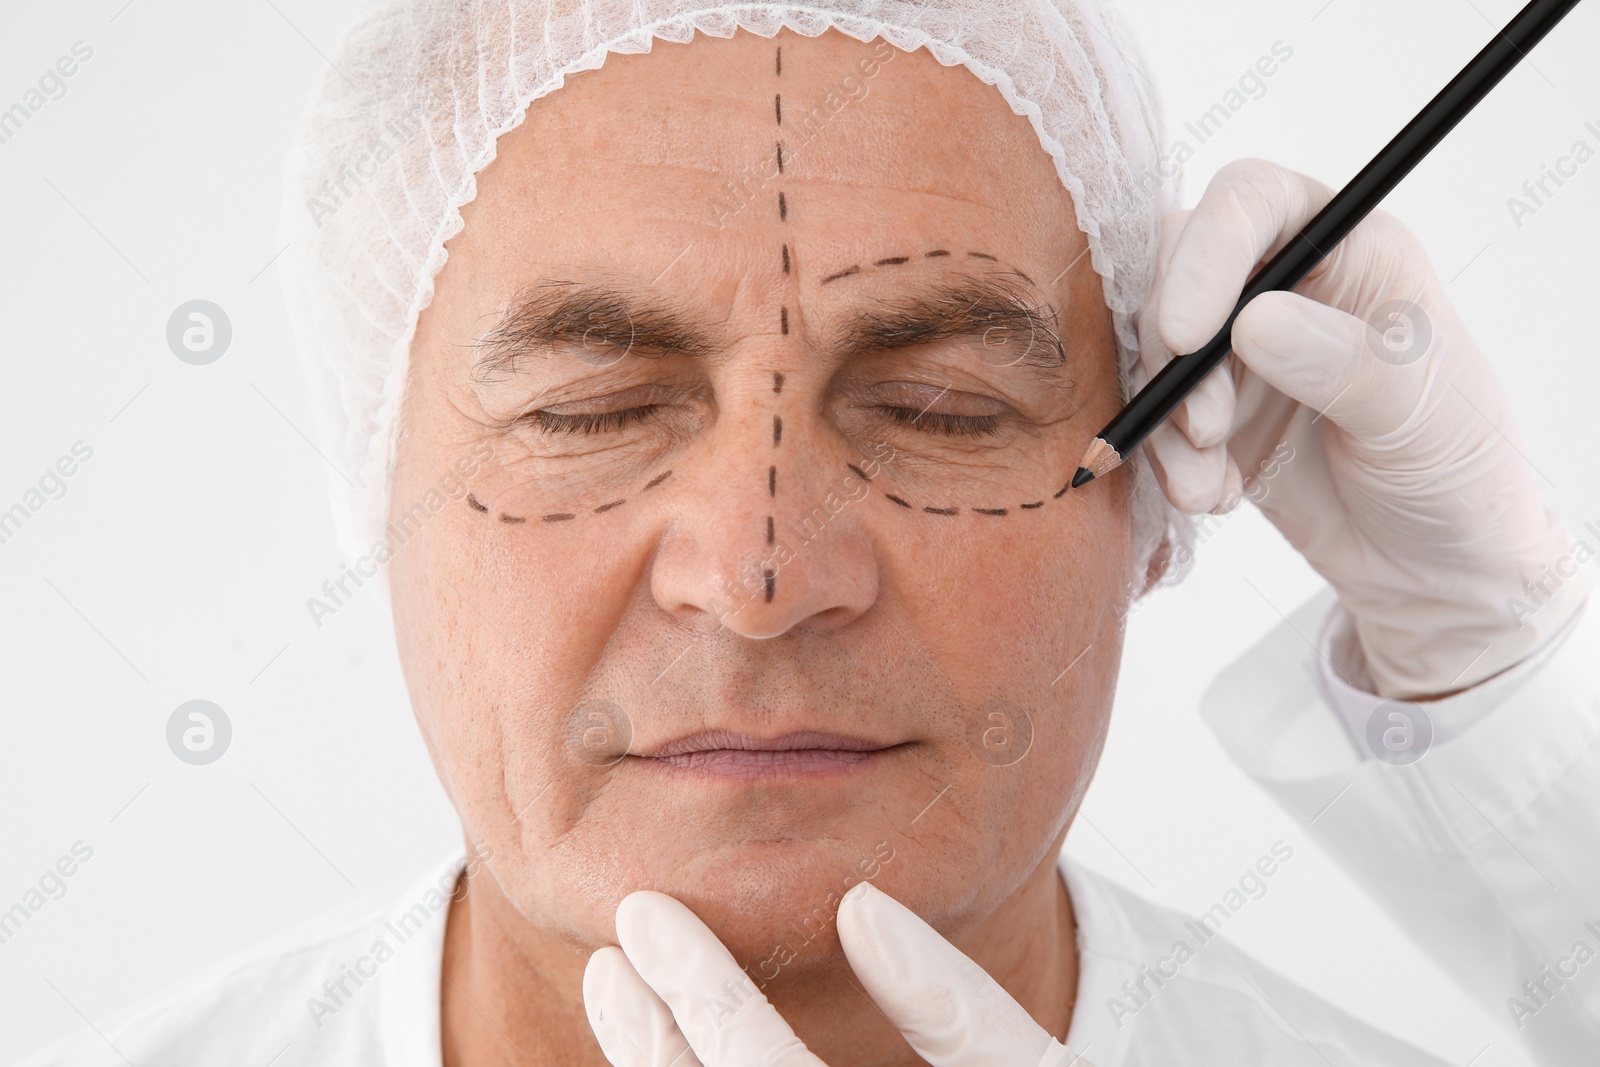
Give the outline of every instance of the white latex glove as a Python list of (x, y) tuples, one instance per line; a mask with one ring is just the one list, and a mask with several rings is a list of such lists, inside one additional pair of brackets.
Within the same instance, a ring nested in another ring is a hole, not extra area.
[[(1351, 615), (1375, 692), (1389, 698), (1439, 695), (1475, 684), (1524, 658), (1571, 617), (1593, 584), (1589, 569), (1575, 566), (1571, 536), (1541, 502), (1538, 474), (1525, 456), (1507, 399), (1455, 313), (1416, 238), (1390, 215), (1371, 214), (1293, 293), (1264, 293), (1244, 309), (1232, 327), (1233, 354), (1148, 441), (1154, 469), (1170, 501), (1187, 513), (1230, 510), (1244, 491), (1332, 586)], [(1326, 204), (1333, 193), (1320, 183), (1265, 161), (1244, 160), (1220, 170), (1194, 210), (1165, 219), (1157, 280), (1140, 322), (1139, 386), (1179, 352), (1197, 351), (1222, 327), (1252, 271)]]
[[(684, 904), (660, 892), (635, 892), (623, 900), (615, 917), (620, 945), (594, 952), (585, 971), (583, 991), (588, 1018), (606, 1057), (616, 1067), (827, 1067), (804, 1045), (717, 938)], [(908, 909), (866, 882), (846, 893), (836, 921), (846, 955), (867, 993), (918, 1054), (935, 1067), (1093, 1067), (1048, 1035), (992, 978)]]

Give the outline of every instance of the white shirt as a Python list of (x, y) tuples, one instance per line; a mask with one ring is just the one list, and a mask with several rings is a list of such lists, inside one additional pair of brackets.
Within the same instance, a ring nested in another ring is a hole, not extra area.
[[(1582, 614), (1532, 658), (1464, 693), (1425, 705), (1436, 734), (1425, 757), (1404, 768), (1373, 759), (1364, 741), (1368, 716), (1383, 702), (1340, 679), (1361, 677), (1347, 616), (1326, 591), (1219, 676), (1201, 712), (1235, 760), (1300, 821), (1483, 1006), (1520, 1033), (1543, 1065), (1594, 1063), (1600, 1056), (1600, 964), (1575, 948), (1600, 949), (1600, 681), (1593, 664), (1600, 642), (1600, 612)], [(440, 971), (448, 895), (465, 861), (460, 854), (447, 858), (398, 899), (291, 937), (35, 1055), (22, 1066), (123, 1067), (374, 1065), (440, 1067)], [(1205, 916), (1181, 916), (1063, 858), (1061, 867), (1078, 923), (1080, 982), (1067, 1044), (1100, 1067), (1196, 1067), (1226, 1062), (1291, 1067), (1443, 1067), (1440, 1060), (1360, 1022), (1239, 950), (1215, 932), (1249, 897), (1225, 898)], [(1539, 839), (1541, 857), (1559, 857), (1550, 883), (1512, 843), (1512, 838)], [(1264, 882), (1284, 859), (1284, 846), (1258, 864)], [(1302, 638), (1323, 618), (1315, 656)]]

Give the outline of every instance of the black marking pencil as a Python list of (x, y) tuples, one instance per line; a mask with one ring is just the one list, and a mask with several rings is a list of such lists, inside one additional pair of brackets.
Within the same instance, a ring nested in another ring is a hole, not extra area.
[(1229, 318), (1212, 340), (1196, 352), (1176, 356), (1110, 421), (1089, 446), (1070, 484), (1076, 488), (1117, 468), (1231, 352), (1231, 329), (1242, 308), (1264, 292), (1291, 290), (1409, 174), (1580, 0), (1533, 0), (1339, 193), (1248, 282)]

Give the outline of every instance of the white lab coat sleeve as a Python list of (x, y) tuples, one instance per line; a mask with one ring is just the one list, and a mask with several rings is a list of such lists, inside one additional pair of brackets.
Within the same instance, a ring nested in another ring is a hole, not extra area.
[(1361, 689), (1360, 657), (1347, 614), (1327, 589), (1221, 674), (1202, 700), (1202, 714), (1234, 760), (1291, 814), (1473, 999), (1522, 1037), (1541, 1065), (1600, 1063), (1600, 605), (1581, 611), (1530, 658), (1458, 695), (1427, 703), (1385, 701)]

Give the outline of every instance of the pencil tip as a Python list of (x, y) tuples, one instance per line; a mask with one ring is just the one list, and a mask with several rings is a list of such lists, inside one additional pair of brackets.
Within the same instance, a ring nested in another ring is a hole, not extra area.
[(1088, 469), (1083, 467), (1079, 467), (1071, 480), (1070, 484), (1072, 488), (1077, 488), (1093, 480), (1095, 477), (1094, 473)]

